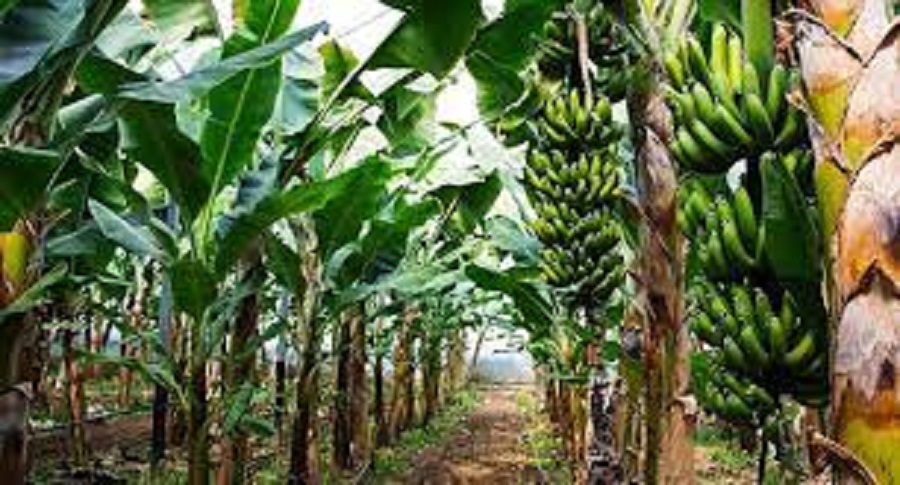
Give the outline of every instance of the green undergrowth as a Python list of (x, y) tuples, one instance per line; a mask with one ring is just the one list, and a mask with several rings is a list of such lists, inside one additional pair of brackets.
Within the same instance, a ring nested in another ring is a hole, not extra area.
[(557, 434), (541, 408), (541, 404), (533, 392), (529, 390), (520, 390), (515, 397), (517, 407), (526, 419), (526, 428), (524, 432), (524, 440), (527, 448), (529, 465), (540, 470), (551, 483), (560, 484), (574, 483), (570, 467), (563, 456), (561, 439)]
[(478, 392), (473, 386), (462, 390), (453, 395), (427, 426), (415, 428), (403, 433), (393, 445), (376, 450), (373, 468), (373, 476), (377, 483), (386, 483), (387, 478), (402, 474), (412, 468), (413, 461), (419, 453), (425, 449), (448, 440), (453, 434), (460, 429), (465, 419), (477, 407), (479, 400)]

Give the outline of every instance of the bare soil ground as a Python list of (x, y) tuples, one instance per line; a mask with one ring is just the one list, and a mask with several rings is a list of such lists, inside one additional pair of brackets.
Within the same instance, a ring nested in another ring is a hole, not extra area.
[(486, 388), (481, 392), (481, 402), (456, 433), (446, 443), (424, 450), (416, 459), (413, 469), (393, 483), (441, 485), (495, 484), (537, 484), (550, 483), (537, 468), (529, 465), (527, 451), (523, 438), (526, 427), (526, 420), (517, 407), (515, 398), (522, 388), (506, 386)]
[[(107, 420), (98, 419), (89, 421), (85, 423), (86, 440), (90, 447), (90, 451), (94, 453), (104, 452), (118, 448), (125, 449), (146, 444), (149, 440), (151, 435), (151, 419), (148, 413), (118, 417)], [(51, 431), (38, 432), (33, 438), (30, 446), (33, 454), (38, 460), (49, 460), (64, 459), (72, 453), (68, 429), (61, 428)]]

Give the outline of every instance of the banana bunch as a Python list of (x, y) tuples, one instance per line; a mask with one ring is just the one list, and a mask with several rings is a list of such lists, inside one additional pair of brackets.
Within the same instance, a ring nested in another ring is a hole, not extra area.
[(723, 24), (714, 26), (709, 56), (696, 38), (686, 37), (675, 51), (665, 56), (664, 63), (670, 82), (667, 99), (675, 114), (676, 131), (670, 149), (681, 165), (688, 170), (700, 173), (723, 173), (742, 158), (757, 155), (767, 150), (787, 151), (802, 141), (805, 131), (803, 114), (788, 102), (788, 94), (798, 83), (799, 75), (778, 64), (768, 73), (760, 73), (745, 57), (741, 38), (729, 32)]
[(546, 212), (549, 219), (562, 218), (564, 222), (575, 224), (583, 215), (584, 209), (589, 211), (603, 203), (621, 197), (621, 176), (615, 155), (604, 151), (596, 151), (586, 154), (581, 152), (573, 162), (563, 151), (552, 149), (547, 152), (533, 150), (528, 157), (528, 163), (524, 171), (526, 184), (539, 209), (539, 214)]
[(729, 195), (720, 195), (714, 199), (700, 184), (695, 184), (682, 199), (682, 206), (678, 216), (682, 231), (691, 239), (699, 262), (705, 274), (713, 281), (730, 281), (759, 272), (762, 267), (765, 236), (765, 227), (761, 224), (750, 197), (744, 188), (740, 187)]
[(599, 210), (586, 214), (581, 220), (573, 221), (566, 217), (554, 217), (558, 214), (551, 204), (538, 205), (539, 217), (531, 225), (544, 246), (541, 255), (541, 269), (548, 283), (555, 287), (572, 288), (577, 297), (606, 299), (623, 283), (625, 276), (624, 259), (617, 248), (622, 237), (619, 227), (606, 210)]
[(732, 423), (752, 425), (763, 421), (777, 409), (778, 405), (777, 399), (762, 387), (746, 379), (739, 378), (723, 369), (714, 369), (705, 379), (705, 388), (698, 392), (700, 399), (701, 405), (718, 416)]
[(542, 271), (548, 283), (556, 287), (570, 289), (577, 299), (607, 299), (625, 278), (624, 260), (617, 247), (622, 237), (621, 229), (611, 213), (610, 205), (622, 196), (622, 175), (617, 145), (622, 131), (612, 123), (610, 102), (602, 97), (596, 103), (583, 100), (575, 90), (571, 94), (549, 98), (542, 108), (541, 116), (534, 125), (540, 135), (538, 143), (533, 143), (528, 153), (524, 176), (526, 190), (538, 217), (532, 222), (532, 228), (544, 246), (541, 259)]
[(690, 318), (691, 329), (700, 341), (718, 350), (721, 362), (726, 368), (764, 388), (773, 395), (789, 394), (803, 404), (814, 406), (824, 405), (827, 400), (827, 348), (820, 331), (806, 324), (799, 313), (796, 301), (788, 291), (780, 294), (780, 308), (776, 309), (765, 291), (736, 283), (724, 285), (702, 281), (695, 287), (694, 302)]
[(547, 98), (535, 122), (537, 131), (543, 139), (543, 145), (563, 150), (572, 149), (589, 149), (610, 146), (624, 135), (622, 128), (612, 121), (612, 107), (609, 99), (601, 96), (597, 100), (583, 99), (577, 90), (573, 89), (567, 94), (558, 94)]

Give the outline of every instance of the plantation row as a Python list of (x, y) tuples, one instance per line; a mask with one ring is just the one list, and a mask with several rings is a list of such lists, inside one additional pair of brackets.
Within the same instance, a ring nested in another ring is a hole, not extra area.
[[(0, 482), (13, 484), (118, 473), (116, 465), (94, 460), (107, 445), (91, 431), (99, 419), (124, 426), (126, 416), (149, 420), (147, 436), (131, 436), (145, 465), (127, 481), (331, 483), (378, 479), (388, 448), (410, 429), (425, 428), (465, 385), (490, 328), (522, 333), (543, 391), (543, 407), (577, 483), (695, 483), (694, 429), (720, 428), (758, 457), (757, 479), (788, 483), (827, 478), (842, 483), (899, 483), (900, 349), (896, 232), (900, 110), (897, 9), (889, 0), (727, 0), (505, 0), (346, 1), (238, 0), (227, 5), (203, 0), (14, 0), (0, 3), (0, 397)], [(444, 113), (466, 81), (474, 80), (478, 119), (451, 119)], [(306, 17), (317, 8), (354, 17), (356, 27), (342, 33)], [(62, 429), (68, 452), (55, 457), (43, 443)], [(366, 48), (353, 50), (345, 37), (375, 27)], [(360, 23), (351, 10), (362, 6), (379, 14)]]

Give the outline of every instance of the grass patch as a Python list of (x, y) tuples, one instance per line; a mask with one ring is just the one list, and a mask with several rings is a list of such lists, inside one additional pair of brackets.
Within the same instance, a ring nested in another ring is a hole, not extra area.
[(702, 462), (697, 463), (699, 483), (704, 484), (733, 483), (752, 483), (756, 473), (757, 457), (751, 453), (741, 448), (733, 432), (710, 423), (703, 423), (697, 427), (694, 437), (695, 444), (702, 457)]
[(443, 409), (439, 411), (427, 426), (413, 429), (404, 432), (392, 446), (381, 448), (375, 451), (374, 476), (375, 480), (383, 480), (388, 477), (401, 474), (412, 468), (412, 462), (421, 451), (445, 441), (454, 433), (459, 430), (463, 422), (478, 404), (479, 400), (478, 392), (473, 388), (466, 388), (451, 397)]
[(573, 483), (570, 464), (566, 460), (562, 451), (562, 442), (545, 415), (541, 409), (541, 405), (533, 392), (526, 390), (520, 390), (514, 398), (518, 409), (526, 418), (525, 441), (527, 448), (529, 465), (541, 470), (550, 479), (552, 483), (563, 484)]

